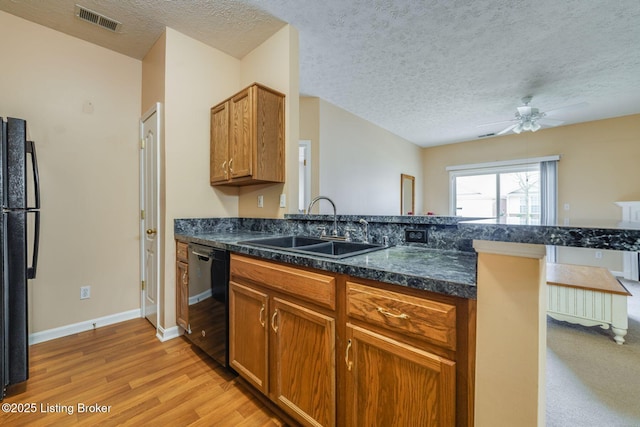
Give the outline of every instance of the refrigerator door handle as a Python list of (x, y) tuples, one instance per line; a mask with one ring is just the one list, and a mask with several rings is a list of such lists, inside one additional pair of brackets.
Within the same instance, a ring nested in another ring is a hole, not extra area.
[(38, 258), (39, 244), (40, 222), (40, 211), (27, 211), (28, 214), (31, 213), (35, 215), (35, 220), (33, 238), (33, 246), (32, 255), (31, 266), (27, 268), (27, 279), (34, 279), (36, 276), (37, 262)]
[(31, 159), (34, 181), (35, 206), (28, 209), (40, 209), (40, 186), (36, 152), (35, 145), (33, 141), (26, 141), (26, 152), (31, 154)]

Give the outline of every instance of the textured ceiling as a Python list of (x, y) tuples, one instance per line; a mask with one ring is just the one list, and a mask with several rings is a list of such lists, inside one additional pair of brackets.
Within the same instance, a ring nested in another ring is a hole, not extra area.
[[(569, 124), (630, 114), (640, 113), (640, 0), (477, 0), (473, 1), (409, 0), (176, 0), (0, 0), (0, 9), (136, 58), (142, 58), (167, 26), (239, 58), (243, 56), (288, 22), (297, 28), (300, 35), (300, 86), (302, 94), (320, 97), (419, 145), (428, 146), (477, 139), (479, 135), (499, 132), (509, 124), (479, 125), (512, 119), (522, 97), (533, 94), (532, 105), (546, 111), (577, 104), (582, 106), (555, 111), (550, 117)], [(122, 33), (114, 34), (78, 20), (72, 15), (75, 2), (123, 23)]]

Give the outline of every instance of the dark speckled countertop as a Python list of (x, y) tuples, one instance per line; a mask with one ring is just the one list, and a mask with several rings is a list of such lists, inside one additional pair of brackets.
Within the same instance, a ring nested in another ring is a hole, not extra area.
[(400, 245), (377, 251), (338, 260), (261, 248), (239, 244), (240, 241), (274, 236), (274, 232), (236, 231), (220, 231), (216, 232), (192, 230), (187, 232), (177, 232), (174, 238), (184, 241), (198, 243), (228, 250), (232, 252), (255, 256), (266, 259), (369, 279), (397, 285), (471, 299), (476, 299), (476, 254), (472, 252), (433, 249), (416, 246)]
[[(385, 236), (394, 246), (388, 249), (337, 260), (241, 245), (239, 241), (278, 235), (318, 235), (318, 228), (332, 229), (334, 217), (326, 215), (285, 215), (284, 219), (237, 218), (205, 218), (175, 219), (174, 234), (178, 239), (200, 243), (258, 257), (415, 288), (472, 299), (476, 298), (476, 272), (477, 256), (472, 246), (473, 240), (486, 240), (640, 252), (640, 224), (615, 221), (574, 221), (570, 224), (550, 226), (534, 226), (514, 224), (505, 224), (500, 221), (471, 218), (427, 216), (420, 217), (366, 216), (338, 216), (338, 225), (341, 236), (348, 227), (355, 241), (363, 241), (365, 229), (359, 221), (364, 218), (368, 223), (368, 240), (379, 244)], [(423, 230), (428, 234), (428, 243), (406, 243), (405, 234), (409, 229)]]

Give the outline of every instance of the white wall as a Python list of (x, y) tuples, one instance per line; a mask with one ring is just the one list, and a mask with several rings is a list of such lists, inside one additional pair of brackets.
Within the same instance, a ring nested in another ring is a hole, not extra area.
[[(138, 124), (141, 99), (141, 62), (5, 13), (0, 11), (0, 38), (3, 42), (0, 87), (0, 116), (11, 116), (27, 119), (29, 137), (36, 142), (42, 189), (41, 242), (37, 278), (30, 282), (29, 320), (31, 333), (140, 308), (138, 261)], [(80, 286), (91, 285), (91, 299), (80, 301)]]
[[(422, 213), (422, 171), (421, 148), (399, 137), (324, 100), (320, 100), (319, 117), (319, 168), (319, 195), (330, 197), (335, 203), (339, 214), (400, 215), (400, 177), (402, 173), (415, 176), (416, 180), (416, 213)], [(330, 203), (319, 202), (321, 213), (332, 213)]]

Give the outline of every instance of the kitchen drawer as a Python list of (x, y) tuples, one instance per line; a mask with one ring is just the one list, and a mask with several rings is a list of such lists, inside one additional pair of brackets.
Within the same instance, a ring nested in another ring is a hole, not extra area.
[(187, 243), (178, 241), (177, 244), (176, 252), (176, 256), (177, 260), (188, 262), (188, 245)]
[(453, 305), (371, 287), (349, 281), (347, 281), (347, 304), (348, 316), (386, 329), (433, 342), (447, 349), (456, 350), (456, 307)]
[(313, 302), (321, 306), (335, 310), (336, 279), (332, 276), (313, 272), (272, 262), (255, 259), (231, 253), (230, 275), (231, 281), (246, 280), (259, 285), (280, 291), (307, 301)]

